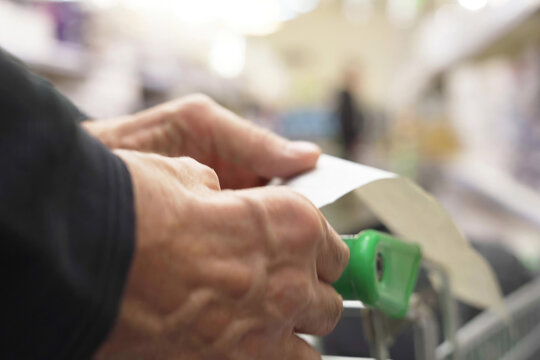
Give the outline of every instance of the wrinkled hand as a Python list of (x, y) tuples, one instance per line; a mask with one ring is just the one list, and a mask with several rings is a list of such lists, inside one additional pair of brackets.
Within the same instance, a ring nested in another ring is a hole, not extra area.
[(134, 115), (116, 119), (110, 119), (84, 123), (85, 128), (111, 148), (118, 148), (157, 153), (170, 157), (189, 156), (217, 171), (222, 188), (238, 189), (262, 185), (274, 176), (287, 177), (315, 167), (320, 151), (315, 145), (305, 142), (291, 142), (252, 124), (219, 105), (204, 95), (191, 95), (180, 99), (166, 103)]
[(307, 199), (285, 188), (258, 188), (234, 191), (221, 191), (215, 171), (189, 158), (171, 158), (129, 151), (116, 151), (130, 169), (134, 185), (137, 221), (137, 247), (129, 275), (118, 321), (109, 338), (97, 354), (97, 359), (171, 359), (194, 360), (204, 359), (289, 360), (320, 359), (320, 355), (294, 333), (298, 332), (325, 335), (334, 327), (342, 312), (342, 299), (329, 284), (338, 279), (348, 260), (348, 249), (318, 210)]

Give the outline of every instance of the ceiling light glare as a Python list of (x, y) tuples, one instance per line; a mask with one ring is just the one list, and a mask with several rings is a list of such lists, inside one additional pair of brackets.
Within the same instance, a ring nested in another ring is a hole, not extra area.
[(489, 3), (490, 6), (497, 7), (505, 5), (510, 2), (508, 1), (510, 0), (490, 0)]
[(459, 4), (464, 8), (471, 11), (475, 11), (479, 10), (483, 8), (487, 5), (488, 1), (489, 0), (458, 0)]
[[(177, 18), (181, 23), (191, 25), (204, 25), (210, 23), (216, 19), (216, 10), (215, 1), (207, 0), (199, 0), (195, 1), (191, 0), (177, 0), (169, 3)], [(155, 2), (148, 2), (152, 4)]]
[(119, 1), (117, 0), (86, 0), (89, 5), (94, 7), (98, 9), (109, 9), (119, 5)]
[(280, 18), (280, 7), (278, 2), (274, 0), (229, 0), (223, 3), (228, 5), (221, 7), (220, 17), (224, 24), (232, 31), (246, 35), (262, 36), (270, 34), (278, 30), (281, 24)]
[(287, 2), (289, 7), (291, 8), (298, 13), (303, 14), (303, 13), (307, 13), (314, 10), (318, 5), (319, 4), (319, 0), (288, 0)]
[(236, 34), (226, 32), (222, 32), (217, 35), (211, 48), (209, 62), (210, 66), (216, 73), (225, 78), (233, 78), (239, 76), (242, 72), (245, 66), (246, 48), (246, 41), (244, 37)]

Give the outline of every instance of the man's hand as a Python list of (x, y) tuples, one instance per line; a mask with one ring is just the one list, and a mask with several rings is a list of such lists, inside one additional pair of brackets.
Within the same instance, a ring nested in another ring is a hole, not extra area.
[(261, 188), (233, 191), (221, 191), (218, 179), (213, 170), (189, 158), (171, 158), (129, 151), (116, 151), (130, 169), (134, 186), (137, 221), (137, 248), (130, 271), (118, 321), (109, 338), (97, 354), (98, 359), (228, 359), (295, 360), (320, 359), (320, 355), (294, 333), (297, 332), (324, 335), (333, 329), (342, 312), (342, 299), (329, 284), (338, 278), (348, 262), (348, 249), (318, 210), (307, 199), (285, 188)]
[(316, 165), (320, 150), (314, 144), (303, 142), (291, 142), (272, 133), (251, 124), (203, 95), (192, 95), (166, 103), (134, 115), (116, 119), (110, 119), (84, 123), (85, 128), (112, 149), (127, 149), (157, 153), (170, 157), (185, 156), (191, 157), (215, 170), (219, 177), (222, 187), (236, 189), (252, 187), (264, 184), (272, 177), (288, 177), (312, 168)]

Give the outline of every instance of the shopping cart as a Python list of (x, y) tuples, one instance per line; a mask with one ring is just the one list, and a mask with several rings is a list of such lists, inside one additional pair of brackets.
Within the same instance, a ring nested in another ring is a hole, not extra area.
[[(370, 345), (371, 356), (376, 359), (388, 359), (388, 347), (402, 328), (407, 325), (412, 325), (414, 337), (415, 359), (420, 360), (482, 360), (486, 359), (521, 360), (540, 359), (540, 279), (524, 286), (505, 299), (508, 316), (505, 320), (498, 314), (488, 311), (483, 312), (457, 331), (458, 318), (457, 313), (457, 305), (451, 294), (449, 280), (444, 270), (437, 265), (421, 259), (421, 253), (417, 245), (403, 243), (389, 235), (369, 230), (352, 237), (344, 237), (351, 250), (351, 262), (341, 279), (334, 285), (346, 300), (361, 300), (365, 303), (344, 301), (344, 316), (355, 317), (363, 323), (365, 335)], [(436, 299), (441, 313), (440, 319), (443, 332), (443, 342), (439, 338), (439, 323), (433, 311), (433, 298), (429, 298), (424, 294), (412, 294), (420, 266), (440, 279)], [(361, 359), (353, 358), (325, 356), (324, 360)], [(361, 268), (355, 261), (364, 263)]]
[(452, 359), (452, 353), (458, 353), (458, 359), (471, 360), (489, 360), (493, 359), (512, 360), (532, 360), (540, 359), (540, 278), (525, 285), (505, 298), (506, 307), (510, 319), (504, 319), (492, 312), (485, 311), (463, 326), (457, 333), (455, 337), (457, 349), (449, 343), (442, 343), (436, 350), (436, 359), (441, 360)]
[(349, 263), (343, 274), (334, 286), (344, 299), (344, 316), (355, 317), (363, 323), (365, 335), (370, 345), (371, 355), (377, 359), (388, 359), (388, 347), (397, 333), (406, 325), (413, 324), (415, 343), (415, 353), (418, 360), (431, 360), (439, 343), (437, 322), (431, 307), (423, 295), (413, 293), (421, 266), (440, 276), (440, 295), (445, 337), (448, 344), (455, 344), (456, 314), (455, 305), (450, 294), (449, 280), (441, 268), (422, 259), (421, 250), (417, 244), (406, 243), (387, 234), (372, 230), (368, 230), (354, 236), (344, 236), (343, 239), (349, 247), (351, 255)]

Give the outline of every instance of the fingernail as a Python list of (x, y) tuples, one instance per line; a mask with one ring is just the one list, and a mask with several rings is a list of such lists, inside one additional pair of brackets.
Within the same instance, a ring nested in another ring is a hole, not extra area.
[(293, 141), (295, 142), (290, 142), (288, 146), (291, 151), (299, 153), (320, 153), (321, 151), (319, 147), (315, 144), (310, 142), (302, 141)]

